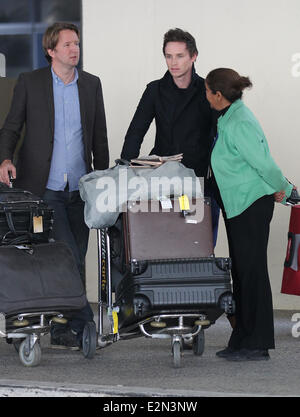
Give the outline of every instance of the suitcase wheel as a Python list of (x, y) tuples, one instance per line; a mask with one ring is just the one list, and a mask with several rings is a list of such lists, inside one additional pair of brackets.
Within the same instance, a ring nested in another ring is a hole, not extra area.
[(82, 349), (84, 357), (88, 359), (92, 359), (94, 356), (96, 352), (97, 340), (97, 336), (96, 327), (94, 322), (87, 322), (84, 328), (82, 342)]
[(205, 341), (205, 336), (204, 331), (202, 328), (199, 333), (194, 337), (193, 342), (193, 353), (198, 356), (200, 356), (202, 355), (204, 351)]
[(36, 342), (33, 347), (28, 353), (27, 348), (27, 343), (26, 339), (21, 342), (21, 343), (19, 347), (19, 357), (21, 362), (24, 366), (31, 367), (36, 366), (40, 363), (41, 359), (41, 349), (40, 344)]

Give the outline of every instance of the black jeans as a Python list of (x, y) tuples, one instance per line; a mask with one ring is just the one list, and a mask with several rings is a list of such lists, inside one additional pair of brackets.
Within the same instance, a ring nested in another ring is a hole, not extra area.
[(267, 251), (270, 223), (273, 215), (274, 205), (274, 195), (265, 195), (257, 200), (248, 208), (238, 216), (228, 219), (223, 212), (227, 234), (230, 255), (232, 262), (233, 293), (236, 304), (236, 325), (232, 332), (228, 345), (235, 349), (245, 348), (250, 349), (271, 349), (275, 347), (274, 340), (274, 330), (272, 296), (268, 273), (267, 258)]
[[(50, 207), (54, 209), (54, 224), (52, 236), (55, 240), (67, 243), (73, 254), (82, 279), (84, 283), (85, 258), (88, 246), (89, 230), (84, 221), (84, 203), (80, 197), (79, 191), (54, 191), (46, 189), (43, 199)], [(80, 334), (82, 333), (85, 323), (93, 320), (93, 312), (88, 302), (83, 309), (75, 313), (70, 323), (71, 329)], [(51, 331), (53, 335), (56, 331), (61, 331), (61, 326), (55, 326)]]

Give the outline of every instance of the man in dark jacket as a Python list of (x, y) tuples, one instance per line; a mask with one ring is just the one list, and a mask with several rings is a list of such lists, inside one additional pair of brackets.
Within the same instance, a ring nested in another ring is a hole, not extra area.
[[(198, 53), (195, 40), (191, 34), (177, 28), (168, 31), (164, 36), (163, 51), (168, 68), (163, 78), (149, 83), (140, 101), (125, 137), (121, 158), (128, 160), (138, 157), (144, 137), (151, 123), (155, 118), (156, 128), (155, 144), (150, 153), (162, 156), (166, 156), (183, 153), (182, 163), (187, 167), (194, 169), (197, 176), (206, 178), (208, 169), (209, 158), (213, 135), (213, 113), (206, 98), (204, 80), (196, 74), (194, 66)], [(213, 217), (214, 239), (216, 241), (219, 210), (213, 201)], [(209, 189), (205, 183), (205, 194), (209, 196)]]
[[(46, 57), (50, 63), (49, 67), (22, 74), (18, 78), (10, 110), (0, 134), (0, 181), (9, 184), (9, 170), (15, 179), (15, 186), (31, 191), (39, 196), (54, 209), (54, 222), (53, 237), (57, 240), (65, 241), (72, 251), (83, 279), (84, 276), (84, 265), (88, 242), (89, 230), (84, 222), (84, 204), (79, 195), (78, 182), (81, 176), (94, 169), (106, 169), (109, 163), (106, 124), (101, 84), (99, 78), (76, 68), (80, 56), (78, 27), (69, 23), (55, 23), (46, 30), (43, 39), (43, 46)], [(56, 326), (51, 329), (51, 344), (75, 348), (80, 341), (85, 322), (93, 320), (93, 313), (88, 303), (85, 308), (76, 315), (68, 327)], [(25, 137), (19, 149), (16, 167), (13, 159), (23, 125), (25, 125)]]

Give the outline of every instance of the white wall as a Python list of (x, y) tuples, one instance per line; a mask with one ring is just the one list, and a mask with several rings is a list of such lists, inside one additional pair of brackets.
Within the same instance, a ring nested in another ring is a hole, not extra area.
[[(102, 80), (106, 110), (111, 158), (111, 166), (120, 153), (125, 134), (141, 95), (147, 83), (162, 76), (166, 69), (162, 51), (163, 34), (170, 28), (179, 27), (192, 33), (196, 40), (199, 52), (196, 67), (198, 74), (204, 77), (212, 69), (222, 66), (234, 68), (243, 75), (249, 75), (255, 87), (245, 93), (244, 100), (260, 121), (267, 136), (272, 155), (286, 176), (300, 187), (300, 171), (299, 167), (300, 147), (299, 137), (300, 127), (300, 24), (300, 0), (185, 0), (87, 0), (83, 0), (83, 55), (84, 69), (99, 76)], [(290, 209), (276, 204), (269, 244), (269, 268), (275, 308), (286, 309), (300, 309), (300, 297), (280, 294), (283, 265), (286, 249)], [(87, 262), (88, 294), (90, 301), (96, 301), (97, 264), (95, 231), (92, 232)], [(224, 226), (221, 220), (219, 239), (216, 250), (218, 256), (228, 255)], [(153, 125), (144, 141), (142, 153), (146, 153), (151, 149), (154, 139)]]

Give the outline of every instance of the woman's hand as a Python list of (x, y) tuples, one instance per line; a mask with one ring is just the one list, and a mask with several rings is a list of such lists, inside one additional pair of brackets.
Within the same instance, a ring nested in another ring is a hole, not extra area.
[(285, 191), (284, 190), (274, 193), (274, 198), (276, 202), (281, 203), (283, 200), (285, 196)]

